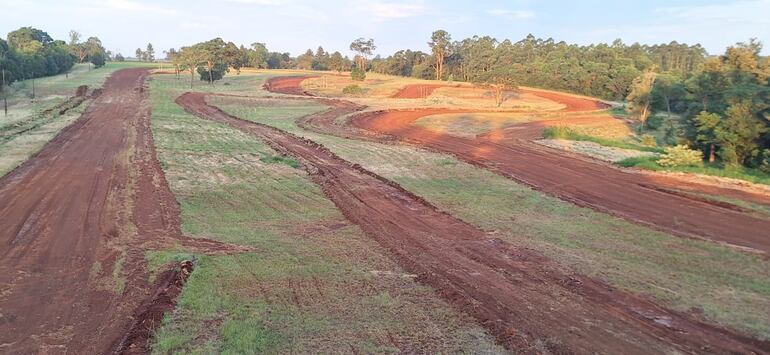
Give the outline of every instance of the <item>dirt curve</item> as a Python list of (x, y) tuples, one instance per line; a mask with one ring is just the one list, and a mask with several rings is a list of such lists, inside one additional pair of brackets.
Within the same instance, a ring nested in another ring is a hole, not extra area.
[[(689, 353), (766, 352), (770, 345), (702, 323), (685, 315), (669, 311), (635, 296), (609, 287), (595, 280), (568, 271), (534, 251), (515, 248), (500, 240), (487, 237), (484, 232), (439, 210), (396, 184), (342, 159), (318, 144), (272, 127), (239, 119), (207, 104), (203, 93), (185, 93), (176, 102), (187, 111), (202, 118), (224, 123), (262, 139), (279, 152), (298, 158), (314, 180), (349, 220), (361, 227), (365, 233), (390, 250), (402, 266), (418, 276), (418, 280), (432, 286), (448, 301), (477, 318), (509, 351), (530, 353), (612, 353), (643, 354), (679, 351)], [(333, 107), (316, 115), (324, 117), (337, 116), (351, 112), (349, 107)]]
[(0, 353), (99, 354), (113, 351), (144, 353), (149, 331), (160, 321), (160, 316), (141, 311), (147, 308), (167, 310), (173, 306), (174, 299), (155, 298), (179, 280), (173, 270), (165, 273), (155, 285), (149, 285), (144, 259), (145, 251), (175, 245), (206, 253), (230, 252), (230, 247), (204, 240), (191, 240), (181, 235), (178, 205), (170, 191), (156, 157), (150, 127), (150, 114), (144, 82), (149, 72), (143, 68), (118, 70), (106, 81), (103, 92), (77, 121), (63, 130), (36, 155), (0, 179), (0, 317)]
[[(530, 141), (539, 138), (545, 126), (563, 123), (593, 122), (614, 119), (609, 116), (574, 116), (581, 111), (592, 111), (602, 108), (604, 104), (585, 98), (546, 91), (530, 90), (532, 94), (563, 103), (569, 116), (561, 120), (534, 122), (491, 132), (473, 139), (443, 134), (413, 125), (414, 121), (425, 116), (444, 113), (470, 112), (465, 110), (423, 109), (364, 112), (349, 119), (350, 126), (342, 126), (332, 119), (305, 119), (305, 125), (319, 131), (343, 136), (391, 142), (395, 139), (415, 144), (436, 151), (452, 154), (467, 162), (490, 170), (567, 201), (607, 213), (683, 237), (710, 240), (736, 248), (766, 254), (770, 253), (770, 220), (728, 203), (712, 202), (692, 194), (702, 192), (737, 198), (766, 205), (770, 204), (770, 195), (728, 188), (694, 183), (671, 177), (626, 172), (586, 158), (545, 147)], [(278, 78), (271, 81), (270, 88), (283, 88), (273, 91), (294, 94), (303, 93), (291, 85), (300, 85), (302, 77), (293, 77), (289, 80)], [(690, 192), (681, 193), (677, 190), (686, 190)]]
[(415, 84), (413, 85), (408, 85), (403, 88), (394, 94), (391, 98), (409, 99), (424, 98), (429, 96), (437, 89), (448, 86), (444, 84)]

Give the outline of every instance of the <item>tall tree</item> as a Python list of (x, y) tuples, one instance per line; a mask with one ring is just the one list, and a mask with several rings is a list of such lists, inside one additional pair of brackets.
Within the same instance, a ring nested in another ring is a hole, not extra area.
[(190, 87), (192, 90), (194, 80), (195, 72), (199, 65), (201, 65), (206, 59), (202, 49), (198, 46), (192, 46), (188, 47), (182, 47), (179, 52), (179, 55), (175, 59), (175, 64), (181, 69), (188, 69), (191, 76)]
[(451, 37), (448, 32), (441, 30), (437, 30), (432, 33), (431, 40), (428, 44), (430, 47), (435, 60), (436, 80), (442, 80), (444, 73), (444, 64), (446, 57), (450, 54), (451, 44)]
[(352, 42), (349, 49), (357, 53), (355, 58), (356, 64), (362, 71), (366, 71), (366, 63), (368, 59), (373, 53), (373, 51), (377, 48), (374, 42), (371, 38), (367, 40), (363, 38), (358, 38)]
[(345, 60), (340, 52), (336, 51), (330, 56), (329, 63), (329, 69), (336, 71), (340, 74), (344, 69)]
[(249, 52), (249, 66), (260, 69), (268, 68), (268, 51), (264, 43), (255, 42), (251, 44), (251, 48)]
[(651, 92), (657, 75), (653, 70), (649, 70), (644, 73), (635, 79), (632, 85), (631, 90), (627, 98), (629, 104), (629, 108), (631, 112), (640, 122), (639, 130), (641, 131), (645, 124), (647, 119), (650, 115), (651, 111), (650, 106), (651, 106), (652, 98)]
[(145, 61), (154, 62), (155, 58), (155, 52), (153, 47), (151, 43), (148, 43), (146, 47), (146, 49), (144, 53), (145, 59)]
[(69, 31), (69, 46), (72, 53), (77, 59), (79, 63), (83, 63), (88, 55), (87, 51), (84, 45), (80, 42), (81, 34), (74, 30)]

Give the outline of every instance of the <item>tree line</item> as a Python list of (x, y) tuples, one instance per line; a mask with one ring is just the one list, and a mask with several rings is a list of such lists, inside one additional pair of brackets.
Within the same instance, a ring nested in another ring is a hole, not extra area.
[(70, 32), (69, 42), (52, 39), (50, 35), (44, 31), (30, 27), (23, 27), (7, 34), (7, 39), (0, 38), (0, 68), (5, 74), (5, 84), (7, 85), (15, 81), (29, 79), (65, 73), (69, 71), (75, 63), (90, 62), (98, 67), (105, 64), (106, 52), (100, 40), (96, 37), (90, 37), (84, 42), (80, 41), (81, 35), (74, 31)]

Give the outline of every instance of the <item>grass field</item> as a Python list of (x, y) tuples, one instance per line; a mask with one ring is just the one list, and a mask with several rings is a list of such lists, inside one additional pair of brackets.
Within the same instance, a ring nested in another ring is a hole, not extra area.
[[(169, 75), (152, 77), (153, 132), (159, 157), (173, 191), (182, 208), (183, 231), (188, 235), (253, 246), (257, 252), (230, 256), (194, 256), (174, 251), (148, 253), (147, 260), (155, 267), (179, 258), (194, 258), (197, 266), (179, 299), (176, 310), (166, 317), (154, 344), (154, 353), (331, 353), (342, 352), (365, 353), (421, 352), (430, 353), (499, 353), (503, 352), (479, 326), (441, 301), (431, 288), (422, 286), (395, 264), (378, 244), (364, 235), (358, 227), (349, 223), (292, 159), (282, 157), (255, 138), (225, 126), (191, 116), (174, 103), (175, 96), (186, 90), (189, 83)], [(229, 76), (214, 87), (200, 86), (198, 90), (258, 95), (264, 76), (244, 74)], [(322, 109), (313, 105), (289, 105), (249, 111), (256, 117), (290, 123), (295, 117)]]
[(767, 273), (770, 263), (760, 257), (749, 255), (710, 243), (683, 239), (626, 222), (617, 218), (573, 205), (545, 195), (509, 180), (459, 161), (448, 155), (433, 153), (407, 146), (384, 145), (345, 139), (303, 131), (291, 120), (270, 114), (271, 107), (259, 107), (263, 102), (244, 99), (213, 97), (208, 101), (237, 116), (278, 127), (321, 143), (342, 157), (399, 183), (406, 188), (452, 214), (518, 246), (533, 248), (574, 269), (603, 280), (614, 286), (652, 297), (668, 307), (698, 315), (723, 325), (751, 333), (766, 339), (770, 338), (770, 322), (765, 315), (770, 311), (770, 277)]

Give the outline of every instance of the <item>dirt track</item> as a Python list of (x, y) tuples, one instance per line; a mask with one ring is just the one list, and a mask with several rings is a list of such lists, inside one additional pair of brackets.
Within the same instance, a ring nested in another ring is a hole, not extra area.
[(149, 332), (160, 319), (157, 314), (146, 313), (143, 309), (167, 309), (173, 306), (173, 299), (156, 298), (176, 282), (175, 272), (164, 273), (154, 287), (148, 284), (144, 256), (145, 250), (180, 245), (203, 252), (226, 252), (229, 247), (203, 240), (190, 240), (180, 235), (179, 210), (156, 158), (149, 125), (150, 109), (145, 103), (148, 94), (142, 85), (148, 73), (145, 69), (126, 69), (115, 72), (105, 83), (104, 91), (78, 120), (63, 130), (37, 154), (13, 171), (0, 179), (0, 287), (0, 353), (53, 353), (92, 354), (108, 352), (112, 349), (128, 352), (142, 352)]
[[(687, 316), (668, 311), (637, 297), (611, 288), (590, 278), (573, 274), (533, 251), (514, 248), (501, 240), (488, 238), (482, 231), (438, 210), (427, 202), (385, 179), (343, 160), (318, 144), (271, 127), (242, 120), (205, 103), (205, 93), (187, 93), (177, 98), (177, 102), (189, 112), (202, 118), (224, 123), (261, 138), (278, 151), (298, 158), (314, 180), (350, 221), (357, 224), (370, 236), (389, 249), (407, 270), (417, 274), (420, 281), (434, 287), (451, 303), (473, 315), (495, 335), (507, 348), (516, 352), (588, 353), (593, 352), (639, 354), (670, 352), (676, 350), (687, 352), (764, 352), (770, 344), (753, 340), (695, 321)], [(344, 106), (318, 114), (323, 117), (336, 116), (349, 112)]]
[[(590, 111), (602, 108), (603, 104), (586, 98), (532, 89), (530, 93), (565, 104), (564, 112), (572, 114), (565, 119), (529, 123), (491, 132), (473, 139), (446, 135), (413, 125), (414, 121), (425, 116), (450, 112), (469, 112), (456, 110), (426, 109), (367, 112), (353, 116), (350, 120), (352, 128), (335, 124), (335, 120), (322, 117), (302, 120), (315, 130), (338, 135), (391, 142), (394, 138), (438, 151), (452, 154), (465, 161), (488, 169), (570, 202), (621, 217), (625, 219), (684, 237), (711, 240), (738, 248), (770, 254), (770, 239), (766, 236), (770, 227), (770, 220), (746, 211), (737, 206), (710, 201), (685, 193), (671, 193), (680, 190), (711, 193), (770, 205), (770, 196), (733, 189), (689, 182), (669, 177), (625, 172), (598, 162), (536, 144), (530, 141), (539, 138), (544, 126), (571, 121), (598, 121), (613, 119), (609, 116), (575, 116), (575, 112)], [(276, 92), (296, 94), (305, 92), (290, 85), (300, 85), (302, 77), (293, 77), (289, 80), (281, 78), (270, 80), (270, 89), (279, 88)]]

